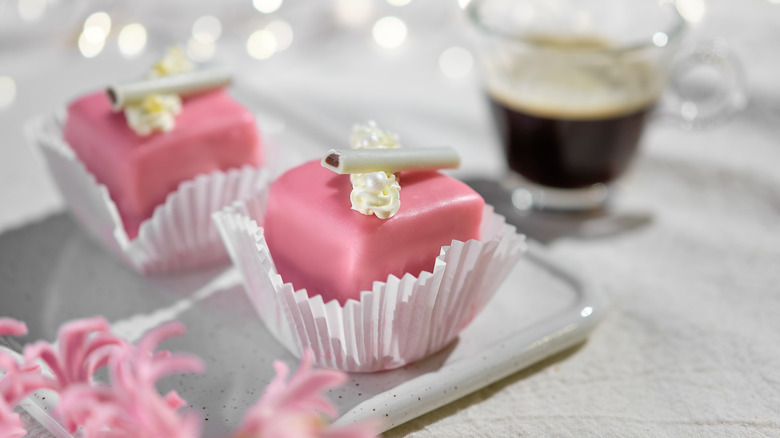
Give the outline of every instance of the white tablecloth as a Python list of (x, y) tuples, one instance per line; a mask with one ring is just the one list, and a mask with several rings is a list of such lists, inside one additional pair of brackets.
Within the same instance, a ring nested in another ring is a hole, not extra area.
[[(544, 239), (552, 255), (600, 284), (611, 304), (608, 314), (586, 343), (385, 433), (387, 437), (500, 436), (780, 436), (780, 94), (780, 4), (756, 0), (701, 1), (707, 14), (691, 28), (690, 40), (724, 37), (744, 65), (751, 100), (747, 109), (725, 125), (702, 131), (685, 131), (660, 122), (652, 124), (643, 141), (643, 154), (622, 186), (615, 214), (648, 219), (635, 226), (610, 234), (586, 226)], [(9, 75), (16, 82), (16, 99), (0, 112), (0, 234), (19, 233), (35, 221), (64, 208), (42, 162), (23, 140), (21, 124), (31, 116), (56, 108), (77, 94), (141, 73), (165, 46), (186, 38), (192, 17), (208, 12), (223, 18), (223, 33), (212, 61), (234, 66), (238, 75), (234, 93), (260, 113), (260, 120), (281, 147), (292, 143), (298, 158), (310, 158), (343, 139), (352, 123), (372, 118), (400, 133), (406, 144), (451, 144), (465, 156), (461, 177), (489, 177), (503, 171), (501, 155), (480, 93), (476, 71), (462, 79), (445, 78), (438, 69), (437, 58), (446, 47), (470, 45), (456, 2), (417, 2), (404, 7), (376, 6), (373, 16), (394, 14), (408, 21), (408, 39), (398, 50), (379, 49), (370, 39), (370, 26), (342, 27), (329, 11), (340, 2), (324, 2), (307, 9), (287, 3), (278, 11), (298, 32), (290, 49), (264, 61), (250, 59), (244, 50), (244, 38), (269, 17), (239, 19), (230, 5), (217, 10), (201, 5), (186, 13), (152, 17), (150, 3), (115, 11), (115, 26), (135, 20), (149, 24), (149, 49), (138, 58), (124, 59), (113, 45), (91, 60), (79, 56), (75, 43), (78, 23), (90, 12), (104, 6), (101, 2), (77, 2), (70, 27), (23, 24), (14, 14), (15, 1), (0, 7), (0, 23), (17, 23), (0, 33), (0, 76)], [(29, 319), (33, 312), (2, 284), (38, 284), (29, 268), (0, 265), (0, 314)], [(33, 335), (52, 337), (51, 326), (33, 323)]]

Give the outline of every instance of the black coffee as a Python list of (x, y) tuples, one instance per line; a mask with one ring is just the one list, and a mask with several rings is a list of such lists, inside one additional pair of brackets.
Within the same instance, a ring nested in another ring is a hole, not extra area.
[(506, 149), (506, 155), (510, 168), (527, 179), (543, 185), (562, 188), (580, 188), (611, 181), (623, 174), (634, 157), (645, 122), (661, 89), (662, 76), (653, 62), (640, 54), (611, 50), (618, 44), (597, 36), (573, 36), (525, 35), (522, 50), (512, 46), (490, 62), (487, 88), (492, 110)]
[(593, 184), (610, 182), (624, 173), (634, 157), (645, 121), (652, 108), (652, 103), (606, 114), (595, 114), (591, 117), (580, 115), (571, 118), (563, 110), (560, 115), (550, 114), (534, 114), (531, 110), (515, 108), (491, 96), (491, 108), (502, 138), (510, 168), (527, 179), (543, 185), (562, 188), (582, 188)]

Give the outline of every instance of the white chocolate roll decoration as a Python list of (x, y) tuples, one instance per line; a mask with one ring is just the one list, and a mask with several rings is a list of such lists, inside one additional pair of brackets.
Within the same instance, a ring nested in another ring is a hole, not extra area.
[(124, 84), (111, 86), (106, 90), (113, 107), (114, 111), (119, 111), (127, 105), (131, 103), (143, 100), (146, 96), (154, 94), (176, 94), (182, 97), (198, 94), (210, 90), (228, 86), (232, 81), (232, 76), (228, 70), (216, 69), (160, 77)]
[(432, 147), (428, 148), (367, 149), (330, 149), (321, 162), (322, 166), (340, 174), (356, 174), (383, 171), (390, 173), (413, 170), (430, 170), (459, 168), (460, 158), (457, 152), (451, 147)]

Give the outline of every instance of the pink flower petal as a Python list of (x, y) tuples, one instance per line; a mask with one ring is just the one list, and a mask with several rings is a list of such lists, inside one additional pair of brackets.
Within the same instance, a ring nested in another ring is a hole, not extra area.
[(95, 371), (106, 364), (111, 353), (106, 349), (119, 348), (127, 342), (109, 332), (110, 327), (107, 321), (101, 317), (95, 317), (68, 322), (61, 327), (58, 334), (58, 344), (56, 348), (44, 341), (40, 341), (25, 348), (24, 356), (26, 361), (31, 363), (39, 359), (47, 365), (55, 377), (59, 385), (57, 389), (61, 391), (74, 384), (91, 382)]
[(25, 335), (29, 332), (25, 323), (11, 318), (0, 318), (0, 336), (8, 335), (15, 336), (20, 336)]
[(51, 345), (44, 341), (40, 341), (26, 346), (24, 350), (24, 359), (26, 363), (33, 363), (39, 359), (50, 369), (59, 385), (56, 389), (59, 389), (62, 384), (65, 380), (65, 372), (60, 365), (60, 361), (57, 353)]
[(15, 406), (20, 401), (29, 394), (39, 389), (46, 388), (51, 388), (56, 385), (56, 382), (43, 376), (39, 367), (35, 364), (29, 365), (27, 364), (19, 365), (13, 357), (0, 353), (0, 367), (4, 370), (5, 374), (0, 380), (0, 398), (11, 407)]
[(150, 330), (140, 339), (137, 346), (125, 343), (112, 349), (103, 360), (107, 360), (110, 381), (110, 385), (75, 385), (65, 390), (60, 399), (60, 412), (70, 420), (67, 426), (82, 425), (90, 438), (98, 437), (127, 438), (140, 436), (149, 437), (194, 438), (200, 434), (200, 420), (191, 413), (181, 414), (178, 410), (186, 403), (173, 391), (162, 397), (156, 389), (157, 380), (164, 375), (186, 372), (201, 372), (204, 368), (202, 361), (192, 356), (153, 351), (163, 340), (184, 333), (184, 325), (177, 323), (169, 323)]
[(274, 361), (276, 376), (269, 384), (258, 402), (247, 411), (240, 427), (237, 437), (293, 438), (324, 437), (337, 437), (339, 433), (343, 433), (345, 438), (360, 438), (375, 437), (377, 429), (373, 423), (363, 423), (345, 427), (329, 429), (321, 414), (331, 417), (338, 415), (337, 409), (323, 392), (342, 384), (348, 379), (345, 373), (332, 370), (312, 370), (313, 355), (311, 351), (305, 351), (297, 371), (288, 379), (289, 370), (284, 362)]
[[(75, 432), (80, 427), (89, 438), (132, 438), (136, 437), (195, 438), (200, 435), (201, 421), (193, 412), (179, 412), (186, 403), (174, 390), (163, 396), (156, 389), (157, 380), (169, 374), (204, 371), (204, 362), (193, 356), (154, 350), (166, 339), (183, 334), (185, 326), (177, 322), (165, 324), (149, 331), (134, 346), (111, 334), (106, 319), (98, 317), (70, 322), (63, 326), (58, 335), (58, 349), (43, 341), (30, 345), (24, 350), (25, 363), (20, 365), (11, 357), (0, 353), (0, 365), (6, 372), (0, 383), (0, 437), (18, 438), (25, 435), (19, 417), (11, 408), (24, 396), (39, 388), (51, 388), (61, 392), (57, 409), (68, 431)], [(306, 351), (298, 367), (291, 377), (288, 367), (281, 361), (274, 362), (276, 375), (256, 404), (248, 410), (236, 437), (293, 438), (367, 438), (376, 436), (376, 424), (368, 422), (334, 428), (328, 425), (325, 417), (335, 417), (339, 412), (324, 393), (328, 390), (343, 384), (348, 377), (340, 371), (313, 369), (312, 351)], [(27, 329), (22, 322), (0, 318), (0, 334), (25, 334)], [(95, 371), (105, 366), (109, 369), (109, 384), (101, 384), (91, 381)], [(39, 359), (51, 367), (56, 379), (44, 377), (37, 365), (32, 365)]]
[(0, 437), (7, 438), (20, 438), (26, 435), (27, 431), (23, 428), (20, 416), (12, 410), (12, 408), (0, 396)]

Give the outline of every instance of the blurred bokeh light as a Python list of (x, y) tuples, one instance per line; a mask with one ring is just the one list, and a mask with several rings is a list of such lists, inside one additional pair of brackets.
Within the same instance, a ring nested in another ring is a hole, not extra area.
[(147, 32), (145, 27), (139, 23), (132, 23), (123, 27), (118, 36), (118, 46), (121, 54), (126, 57), (132, 57), (142, 53), (145, 48), (147, 41)]
[(16, 97), (16, 93), (17, 89), (15, 81), (9, 76), (0, 76), (0, 109), (6, 108), (13, 104)]
[(282, 0), (253, 0), (253, 6), (260, 12), (268, 14), (272, 13), (276, 11), (280, 8), (282, 4)]
[(106, 39), (110, 33), (112, 24), (110, 16), (104, 11), (95, 12), (88, 16), (84, 23), (83, 28), (78, 40), (78, 46), (79, 50), (84, 57), (89, 58), (97, 56), (103, 49), (105, 45)]
[(19, 0), (17, 7), (19, 15), (24, 21), (35, 21), (41, 18), (45, 12), (47, 5), (47, 0)]
[(403, 44), (407, 37), (407, 25), (400, 19), (393, 16), (385, 16), (387, 17), (380, 18), (374, 25), (372, 29), (372, 35), (377, 44), (384, 48), (393, 49), (391, 48), (396, 48)]
[(455, 79), (462, 78), (470, 74), (473, 68), (474, 60), (472, 55), (467, 49), (455, 46), (457, 47), (451, 47), (443, 51), (439, 57), (438, 62), (440, 69), (445, 76)]
[(266, 29), (260, 29), (251, 34), (246, 45), (248, 54), (255, 59), (262, 60), (270, 58), (277, 50), (278, 44), (275, 35), (270, 31)]
[(334, 7), (334, 13), (337, 20), (343, 25), (356, 27), (365, 23), (373, 13), (374, 7), (372, 0), (336, 0)]
[(678, 11), (688, 22), (693, 23), (701, 22), (706, 12), (706, 5), (704, 0), (677, 0), (675, 4)]
[(206, 44), (215, 43), (221, 35), (222, 31), (222, 25), (219, 19), (210, 15), (205, 15), (195, 20), (192, 27), (192, 37), (199, 42)]
[(265, 29), (273, 34), (276, 41), (276, 51), (280, 53), (291, 46), (293, 39), (293, 31), (291, 26), (288, 22), (281, 20), (275, 20), (267, 25)]

